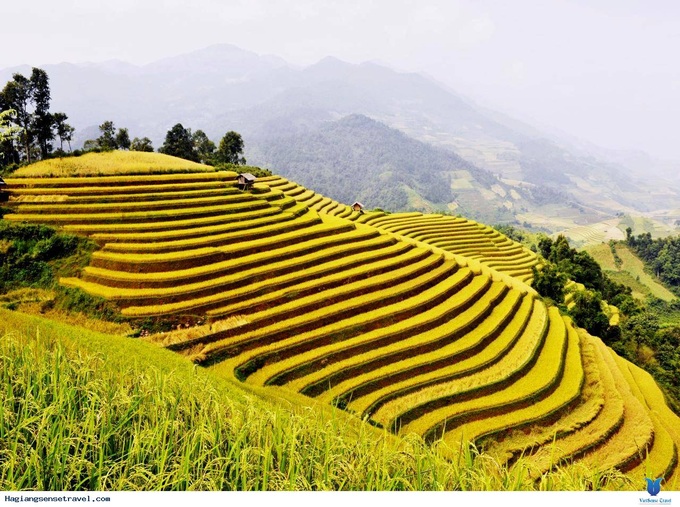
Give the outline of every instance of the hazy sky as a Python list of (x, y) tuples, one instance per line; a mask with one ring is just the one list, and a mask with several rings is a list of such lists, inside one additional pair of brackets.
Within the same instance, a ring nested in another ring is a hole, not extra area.
[(108, 0), (23, 0), (3, 3), (0, 24), (0, 68), (23, 64), (37, 66), (48, 63), (119, 60), (140, 64), (219, 43), (228, 43), (262, 54), (275, 54), (295, 64), (308, 65), (330, 55), (355, 63), (373, 59), (404, 71), (422, 71), (479, 101), (609, 148), (643, 149), (656, 156), (680, 160), (680, 64), (680, 2), (673, 0), (443, 0), (432, 1), (368, 0), (325, 1), (315, 0)]

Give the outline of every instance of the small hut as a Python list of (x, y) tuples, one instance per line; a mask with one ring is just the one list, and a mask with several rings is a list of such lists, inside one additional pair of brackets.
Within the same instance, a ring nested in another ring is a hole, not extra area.
[(364, 206), (362, 203), (358, 202), (354, 202), (352, 205), (352, 209), (355, 211), (362, 213), (363, 213), (363, 210)]
[(0, 202), (4, 202), (8, 200), (9, 196), (9, 194), (3, 191), (7, 186), (6, 182), (4, 181), (2, 177), (0, 177)]
[(238, 175), (237, 180), (239, 189), (244, 191), (250, 189), (255, 182), (256, 177), (250, 173), (242, 173)]

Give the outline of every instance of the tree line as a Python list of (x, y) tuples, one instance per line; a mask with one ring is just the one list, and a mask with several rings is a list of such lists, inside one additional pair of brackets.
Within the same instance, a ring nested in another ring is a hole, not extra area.
[[(72, 144), (75, 128), (67, 123), (68, 117), (64, 112), (50, 112), (51, 95), (48, 75), (43, 69), (33, 68), (30, 78), (16, 72), (0, 93), (0, 171), (56, 156), (80, 155), (84, 152), (118, 150), (153, 152), (154, 148), (151, 139), (144, 137), (131, 139), (127, 128), (117, 128), (112, 121), (104, 121), (99, 127), (100, 137), (85, 141), (82, 150), (72, 150)], [(209, 165), (243, 165), (247, 162), (243, 155), (244, 143), (240, 134), (234, 131), (227, 132), (217, 145), (201, 130), (192, 131), (178, 122), (167, 132), (164, 143), (158, 150), (162, 153)], [(68, 152), (63, 148), (66, 142)], [(57, 139), (59, 144), (55, 150)]]
[(577, 325), (604, 339), (615, 340), (621, 336), (620, 326), (609, 326), (609, 320), (602, 310), (604, 300), (620, 309), (625, 316), (640, 312), (639, 306), (632, 296), (632, 291), (629, 287), (613, 281), (601, 268), (595, 259), (586, 252), (580, 252), (570, 247), (566, 236), (560, 235), (554, 240), (546, 236), (541, 237), (538, 242), (538, 251), (546, 262), (541, 270), (534, 269), (533, 287), (543, 296), (549, 298), (556, 304), (560, 305), (564, 301), (566, 281), (571, 280), (583, 284), (586, 290), (574, 293), (573, 307), (567, 311), (572, 317)]
[(70, 146), (75, 129), (66, 122), (68, 116), (62, 112), (50, 112), (51, 95), (48, 75), (43, 69), (33, 68), (30, 78), (16, 72), (0, 93), (0, 167), (12, 164), (30, 163), (36, 160), (47, 158), (55, 151), (53, 144), (58, 136), (60, 145), (59, 151), (63, 152), (63, 146), (65, 142)]
[(671, 236), (663, 238), (653, 239), (650, 233), (645, 233), (635, 236), (632, 235), (632, 230), (629, 226), (626, 230), (626, 243), (629, 247), (638, 257), (642, 259), (645, 263), (663, 283), (667, 284), (676, 295), (680, 295), (680, 236)]
[[(680, 415), (680, 325), (663, 325), (660, 316), (680, 311), (680, 303), (677, 299), (670, 303), (654, 298), (643, 301), (634, 299), (630, 288), (611, 280), (594, 258), (585, 252), (580, 252), (570, 247), (567, 239), (561, 235), (554, 240), (543, 236), (538, 243), (538, 250), (545, 262), (541, 270), (534, 269), (534, 279), (532, 285), (542, 297), (550, 300), (573, 318), (576, 324), (602, 339), (619, 354), (650, 372), (666, 392), (669, 405)], [(677, 251), (671, 245), (680, 246), (680, 238), (667, 238), (653, 241), (647, 233), (634, 238), (629, 229), (627, 242), (634, 251), (643, 253), (651, 258), (655, 255), (663, 257)], [(585, 290), (575, 292), (571, 309), (564, 306), (565, 284), (570, 279), (585, 285)], [(603, 311), (603, 299), (620, 310), (620, 321), (618, 325), (610, 325), (609, 320)], [(660, 270), (665, 263), (662, 259)], [(675, 261), (680, 261), (680, 254)]]

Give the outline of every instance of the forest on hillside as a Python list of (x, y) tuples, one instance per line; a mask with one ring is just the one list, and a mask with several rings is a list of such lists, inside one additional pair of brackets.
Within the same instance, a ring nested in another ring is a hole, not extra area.
[[(572, 317), (577, 325), (586, 329), (592, 334), (601, 338), (619, 354), (650, 372), (665, 390), (668, 403), (676, 413), (680, 413), (680, 325), (662, 325), (661, 314), (677, 313), (680, 309), (680, 301), (676, 299), (669, 304), (654, 297), (642, 302), (633, 298), (631, 289), (612, 280), (590, 254), (571, 248), (566, 238), (561, 235), (555, 241), (545, 236), (538, 241), (538, 249), (545, 261), (543, 269), (535, 272), (533, 287), (543, 296), (550, 299)], [(638, 249), (649, 258), (655, 259), (661, 256), (664, 261), (659, 264), (664, 267), (671, 257), (676, 263), (680, 262), (680, 249), (674, 249), (680, 242), (680, 238), (666, 238), (654, 241), (646, 234), (634, 238), (629, 234), (628, 242), (634, 250)], [(568, 307), (563, 304), (566, 295), (565, 284), (569, 279), (582, 284), (586, 289), (573, 293), (573, 304)], [(608, 303), (620, 309), (621, 321), (615, 324), (611, 324), (603, 309)], [(657, 252), (657, 257), (652, 257), (652, 252)]]
[(341, 202), (350, 203), (360, 201), (370, 208), (381, 208), (392, 211), (402, 211), (412, 209), (409, 193), (416, 193), (436, 207), (442, 209), (456, 197), (452, 191), (448, 171), (469, 170), (477, 180), (492, 186), (496, 179), (491, 173), (479, 169), (451, 152), (435, 148), (410, 138), (404, 134), (362, 115), (352, 115), (335, 122), (329, 123), (317, 130), (279, 138), (263, 147), (258, 156), (257, 163), (269, 165), (271, 160), (279, 161), (274, 171), (300, 184)]
[(670, 236), (656, 239), (652, 239), (651, 234), (647, 232), (633, 237), (631, 228), (627, 228), (626, 244), (631, 248), (635, 254), (643, 260), (653, 273), (677, 295), (680, 296), (680, 236)]

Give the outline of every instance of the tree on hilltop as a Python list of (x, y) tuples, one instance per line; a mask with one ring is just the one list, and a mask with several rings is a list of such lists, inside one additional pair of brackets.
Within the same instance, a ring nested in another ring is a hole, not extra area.
[(216, 160), (218, 163), (245, 165), (247, 160), (243, 157), (244, 142), (240, 134), (233, 131), (228, 131), (221, 140), (216, 155)]
[(208, 138), (204, 131), (198, 130), (192, 134), (192, 139), (193, 145), (200, 162), (204, 164), (213, 164), (216, 150), (216, 144)]
[(56, 133), (60, 140), (60, 151), (64, 152), (63, 151), (63, 143), (67, 142), (69, 147), (69, 151), (71, 151), (71, 143), (73, 136), (74, 131), (75, 133), (75, 128), (65, 122), (69, 117), (64, 113), (58, 112), (53, 114), (53, 122)]
[(174, 156), (199, 163), (199, 158), (194, 146), (190, 129), (185, 129), (181, 123), (178, 123), (168, 131), (163, 145), (159, 148), (159, 152), (169, 155)]
[(85, 141), (83, 149), (86, 151), (98, 150), (105, 151), (110, 151), (118, 149), (126, 150), (130, 149), (131, 145), (128, 129), (126, 128), (120, 128), (116, 131), (115, 124), (111, 121), (104, 121), (99, 127), (101, 135), (97, 139)]
[(24, 152), (24, 157), (29, 164), (31, 161), (31, 146), (34, 136), (31, 130), (31, 120), (30, 105), (32, 92), (30, 80), (21, 74), (17, 73), (13, 75), (13, 80), (7, 83), (0, 94), (0, 105), (3, 110), (12, 109), (14, 112), (14, 121), (21, 130), (19, 141)]
[(29, 78), (16, 72), (0, 92), (0, 113), (12, 110), (12, 124), (21, 129), (18, 135), (9, 140), (5, 140), (0, 148), (3, 155), (3, 161), (9, 163), (30, 163), (34, 160), (40, 158), (44, 159), (50, 157), (53, 149), (52, 144), (58, 134), (62, 148), (64, 141), (70, 142), (75, 129), (64, 122), (67, 117), (64, 113), (50, 113), (50, 107), (51, 95), (48, 75), (43, 69), (33, 68)]
[(33, 68), (30, 81), (32, 99), (34, 106), (34, 111), (31, 118), (31, 128), (34, 133), (43, 159), (48, 157), (52, 150), (52, 142), (54, 138), (53, 128), (54, 124), (53, 115), (49, 112), (51, 96), (50, 97), (49, 79), (47, 74), (43, 69)]
[(18, 125), (14, 124), (14, 120), (16, 112), (10, 109), (5, 111), (0, 112), (0, 143), (4, 142), (13, 138), (19, 134), (22, 129)]
[(139, 138), (135, 137), (132, 141), (130, 147), (130, 151), (147, 152), (153, 152), (154, 150), (151, 140), (147, 137)]
[(131, 146), (131, 141), (129, 135), (128, 128), (119, 128), (115, 138), (116, 145), (118, 149), (125, 150), (129, 150)]
[(108, 151), (113, 150), (117, 148), (115, 127), (113, 121), (105, 121), (98, 127), (101, 133), (100, 137), (96, 139), (96, 143), (101, 150)]
[(19, 161), (15, 158), (14, 142), (19, 139), (22, 131), (22, 128), (15, 123), (16, 111), (9, 109), (4, 111), (0, 111), (0, 168), (6, 164)]

